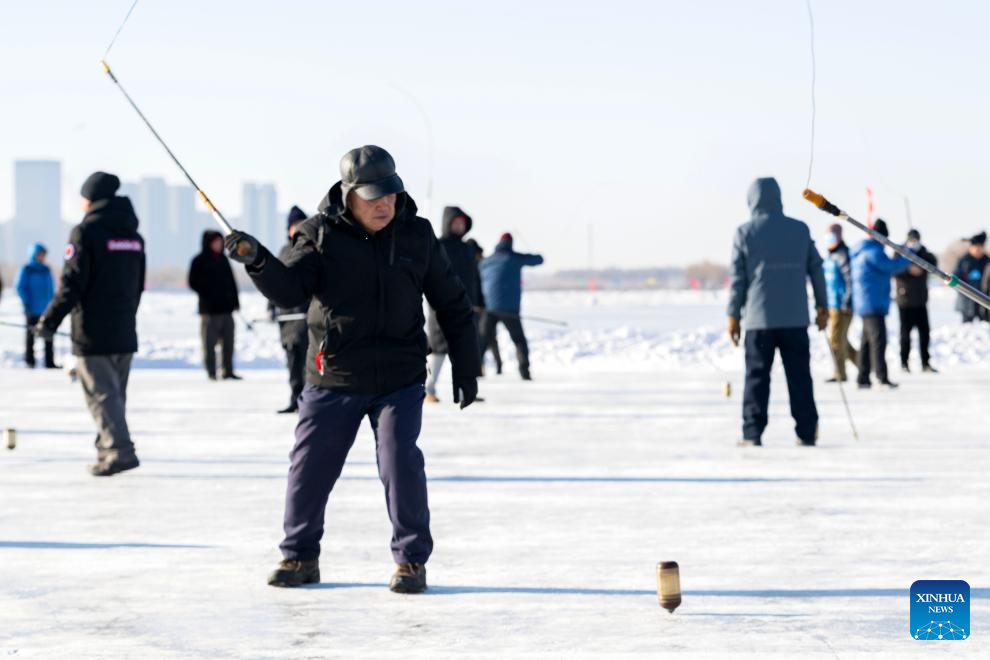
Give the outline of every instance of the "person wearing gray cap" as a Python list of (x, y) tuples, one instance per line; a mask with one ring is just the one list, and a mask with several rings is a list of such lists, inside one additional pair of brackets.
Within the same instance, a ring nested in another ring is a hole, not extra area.
[(66, 315), (71, 314), (73, 353), (78, 357), (77, 370), (87, 404), (97, 427), (97, 463), (89, 468), (94, 476), (109, 476), (138, 467), (139, 463), (126, 420), (126, 393), (132, 357), (137, 350), (136, 315), (144, 288), (146, 263), (143, 237), (137, 232), (138, 222), (130, 199), (115, 195), (121, 183), (116, 175), (95, 171), (81, 188), (83, 221), (72, 229), (66, 249), (60, 287), (34, 328), (37, 335), (50, 339)]
[(282, 309), (308, 304), (309, 334), (306, 383), (298, 402), (299, 416), (291, 457), (284, 520), (283, 561), (267, 580), (271, 586), (292, 587), (320, 581), (319, 558), (326, 504), (363, 418), (368, 417), (375, 435), (379, 473), (393, 530), (391, 549), (397, 567), (389, 584), (392, 592), (417, 593), (426, 590), (426, 563), (433, 549), (423, 454), (417, 446), (422, 420), (427, 348), (423, 302), (424, 294), (447, 340), (453, 375), (453, 401), (464, 408), (476, 400), (480, 358), (472, 307), (463, 285), (454, 274), (429, 221), (417, 216), (417, 207), (396, 173), (393, 158), (381, 147), (365, 146), (346, 153), (340, 164), (341, 180), (332, 186), (318, 208), (318, 214), (300, 224), (288, 254), (282, 262), (251, 236), (235, 231), (225, 239), (230, 258), (243, 263), (260, 292)]

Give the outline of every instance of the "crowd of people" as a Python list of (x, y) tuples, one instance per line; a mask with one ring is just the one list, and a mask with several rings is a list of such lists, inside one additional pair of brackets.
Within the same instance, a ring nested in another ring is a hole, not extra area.
[[(528, 346), (520, 315), (522, 269), (544, 263), (541, 255), (515, 252), (511, 234), (505, 233), (487, 258), (476, 241), (466, 238), (475, 220), (459, 206), (445, 207), (439, 239), (406, 190), (390, 154), (377, 146), (364, 146), (343, 155), (339, 176), (312, 216), (293, 206), (286, 221), (286, 243), (276, 255), (246, 232), (204, 232), (201, 252), (191, 261), (187, 284), (197, 294), (204, 367), (209, 379), (234, 380), (234, 316), (240, 306), (231, 260), (240, 264), (270, 305), (270, 320), (277, 322), (289, 372), (290, 402), (280, 413), (298, 413), (288, 478), (281, 548), (283, 560), (269, 578), (270, 585), (289, 587), (320, 581), (319, 558), (326, 503), (364, 417), (370, 419), (393, 532), (391, 547), (396, 568), (389, 587), (399, 593), (418, 593), (426, 588), (426, 563), (433, 549), (423, 454), (418, 446), (424, 401), (438, 403), (438, 380), (447, 358), (451, 362), (452, 401), (463, 409), (477, 401), (484, 354), (491, 348), (499, 374), (502, 370), (495, 330), (503, 324), (515, 346), (520, 378), (531, 380)], [(849, 364), (855, 365), (859, 388), (895, 388), (886, 365), (887, 320), (892, 292), (900, 313), (900, 366), (908, 372), (913, 330), (918, 332), (922, 372), (937, 373), (930, 361), (927, 273), (902, 255), (888, 256), (882, 243), (870, 237), (849, 248), (839, 225), (830, 226), (823, 260), (805, 223), (784, 215), (779, 184), (770, 177), (754, 181), (748, 195), (751, 217), (734, 235), (727, 327), (732, 343), (745, 345), (745, 383), (741, 445), (760, 446), (767, 425), (771, 372), (777, 352), (783, 362), (798, 445), (812, 447), (819, 442), (819, 424), (811, 372), (809, 324), (827, 330), (834, 368), (829, 384), (847, 381)], [(145, 247), (130, 200), (117, 195), (119, 178), (96, 171), (81, 187), (83, 221), (72, 229), (57, 291), (43, 245), (34, 245), (16, 283), (29, 329), (24, 361), (33, 368), (35, 337), (45, 341), (45, 367), (55, 367), (52, 339), (65, 316), (72, 315), (71, 334), (79, 379), (97, 430), (95, 476), (109, 476), (140, 466), (126, 420), (127, 386), (133, 354), (137, 351), (136, 316), (145, 282)], [(978, 234), (955, 269), (956, 276), (986, 291), (990, 280), (984, 234)], [(903, 247), (928, 264), (936, 261), (912, 228)], [(964, 322), (988, 318), (981, 308), (960, 297)], [(847, 337), (855, 316), (863, 326), (858, 350)], [(887, 222), (879, 218), (872, 227), (877, 236), (888, 236)], [(816, 314), (809, 315), (808, 282)]]

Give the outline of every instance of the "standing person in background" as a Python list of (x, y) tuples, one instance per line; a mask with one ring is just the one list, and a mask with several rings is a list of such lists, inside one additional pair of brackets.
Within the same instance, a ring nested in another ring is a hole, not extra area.
[[(923, 372), (938, 373), (930, 364), (929, 344), (930, 340), (930, 326), (927, 306), (928, 298), (928, 272), (911, 263), (906, 269), (895, 276), (896, 286), (896, 303), (899, 309), (900, 327), (900, 357), (902, 370), (909, 373), (909, 359), (911, 347), (911, 330), (918, 328), (920, 354)], [(906, 247), (920, 258), (933, 265), (937, 263), (937, 258), (920, 243), (920, 232), (912, 228), (908, 233)]]
[[(465, 288), (476, 318), (479, 309), (484, 309), (480, 293), (480, 280), (474, 249), (464, 241), (464, 236), (471, 230), (473, 222), (471, 217), (457, 206), (447, 206), (443, 212), (442, 231), (439, 244), (450, 262), (451, 270)], [(431, 307), (428, 319), (428, 338), (431, 350), (430, 363), (430, 374), (425, 384), (426, 402), (437, 403), (436, 387), (448, 350), (448, 346), (435, 312)]]
[(842, 227), (837, 224), (832, 224), (828, 238), (828, 256), (824, 263), (825, 280), (827, 287), (830, 330), (829, 339), (834, 365), (833, 376), (825, 382), (845, 382), (847, 377), (845, 364), (847, 360), (855, 365), (858, 361), (858, 353), (848, 340), (848, 331), (853, 317), (852, 298), (853, 286), (849, 250), (842, 237)]
[[(853, 282), (853, 302), (855, 314), (861, 317), (863, 326), (859, 358), (857, 383), (860, 389), (867, 389), (871, 387), (870, 375), (872, 367), (881, 386), (892, 389), (899, 386), (889, 380), (885, 354), (887, 342), (886, 316), (889, 312), (891, 292), (891, 278), (909, 265), (910, 261), (898, 255), (894, 259), (887, 256), (881, 243), (871, 238), (866, 238), (851, 251)], [(889, 235), (887, 225), (883, 219), (878, 219), (872, 228), (885, 237)]]
[[(980, 288), (984, 272), (990, 262), (990, 257), (986, 254), (985, 247), (987, 236), (986, 232), (982, 232), (969, 239), (970, 244), (967, 253), (961, 257), (957, 263), (953, 274), (959, 279), (975, 287)], [(956, 310), (962, 314), (962, 323), (969, 323), (980, 317), (978, 304), (959, 294), (956, 301)]]
[(93, 476), (109, 476), (140, 466), (126, 420), (126, 393), (133, 354), (137, 351), (136, 314), (144, 288), (146, 264), (143, 239), (137, 231), (138, 221), (129, 198), (115, 196), (121, 182), (116, 175), (96, 172), (87, 179), (81, 189), (84, 218), (70, 233), (59, 290), (36, 324), (36, 334), (47, 340), (51, 339), (64, 317), (71, 312), (73, 353), (77, 356), (77, 371), (89, 409), (97, 426), (97, 463), (89, 467)]
[[(281, 342), (286, 355), (290, 387), (290, 401), (287, 407), (278, 411), (279, 414), (290, 414), (298, 411), (298, 399), (305, 384), (305, 368), (308, 345), (308, 331), (306, 319), (299, 320), (278, 321)], [(278, 255), (279, 260), (285, 264), (291, 253), (293, 239), (301, 223), (307, 219), (306, 215), (298, 206), (292, 206), (287, 218), (287, 227), (288, 241), (281, 249)], [(279, 316), (304, 314), (308, 313), (309, 303), (308, 301), (294, 307), (280, 308), (269, 302), (269, 309), (274, 321)]]
[(238, 291), (229, 262), (223, 251), (224, 239), (219, 232), (208, 230), (203, 233), (201, 252), (192, 260), (188, 274), (188, 286), (197, 293), (199, 300), (198, 306), (201, 319), (201, 335), (205, 368), (210, 379), (217, 380), (216, 347), (219, 341), (222, 347), (222, 378), (226, 380), (241, 380), (234, 372), (233, 365), (235, 330), (233, 312), (239, 309)]
[(531, 381), (528, 346), (520, 316), (522, 284), (521, 271), (524, 266), (539, 266), (545, 261), (541, 255), (518, 253), (513, 250), (513, 236), (509, 233), (503, 233), (492, 255), (482, 260), (479, 266), (486, 309), (481, 335), (482, 347), (487, 347), (497, 331), (497, 326), (500, 322), (505, 325), (515, 346), (521, 379)]
[(810, 345), (807, 328), (810, 322), (808, 309), (807, 280), (811, 280), (817, 312), (816, 324), (821, 332), (827, 325), (826, 290), (822, 261), (806, 224), (783, 215), (780, 187), (774, 178), (759, 178), (750, 186), (748, 197), (751, 220), (738, 228), (734, 239), (728, 312), (728, 332), (733, 345), (739, 345), (742, 321), (745, 325), (745, 347), (746, 375), (743, 406), (743, 438), (739, 446), (761, 447), (763, 433), (767, 424), (771, 373), (775, 352), (780, 351), (788, 387), (791, 411), (799, 446), (816, 446), (818, 431), (818, 417), (810, 368)]
[[(479, 345), (481, 348), (481, 375), (484, 376), (484, 355), (486, 351), (490, 349), (492, 353), (496, 368), (496, 373), (501, 375), (503, 365), (496, 334), (492, 333), (489, 344), (486, 346), (480, 343), (484, 338), (481, 336), (484, 325), (484, 320), (487, 314), (486, 308), (486, 304), (481, 283), (480, 270), (479, 272), (476, 294), (480, 309), (476, 309), (476, 314), (479, 332)], [(469, 239), (465, 242), (474, 250), (474, 257), (476, 265), (480, 268), (480, 264), (484, 257), (484, 252), (482, 247), (473, 239)]]
[[(29, 368), (34, 368), (36, 364), (34, 352), (35, 336), (33, 329), (54, 296), (54, 285), (51, 271), (45, 262), (47, 251), (43, 245), (39, 243), (30, 248), (27, 262), (19, 271), (16, 284), (16, 289), (23, 305), (27, 325), (25, 355), (25, 362)], [(58, 368), (54, 361), (54, 350), (52, 338), (44, 341), (45, 368)]]

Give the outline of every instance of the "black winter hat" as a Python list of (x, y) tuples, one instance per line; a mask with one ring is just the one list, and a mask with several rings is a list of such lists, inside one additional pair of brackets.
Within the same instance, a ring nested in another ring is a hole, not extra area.
[(380, 147), (372, 145), (367, 145), (350, 151), (341, 159), (340, 168), (343, 199), (345, 204), (350, 191), (354, 190), (363, 200), (370, 201), (392, 194), (404, 193), (403, 182), (396, 173), (395, 162), (388, 152)]
[(80, 191), (82, 197), (91, 201), (97, 201), (114, 197), (120, 186), (120, 179), (115, 175), (106, 173), (101, 171), (97, 171), (90, 175), (83, 184)]
[(292, 206), (287, 217), (287, 229), (295, 224), (306, 220), (308, 216), (297, 206)]
[(907, 235), (908, 240), (913, 240), (920, 241), (921, 237), (920, 232), (915, 229), (910, 229)]
[(886, 222), (882, 219), (877, 219), (873, 226), (873, 230), (885, 237), (889, 237), (889, 231)]
[(985, 245), (987, 238), (987, 233), (984, 231), (977, 234), (970, 238), (969, 241), (972, 245)]

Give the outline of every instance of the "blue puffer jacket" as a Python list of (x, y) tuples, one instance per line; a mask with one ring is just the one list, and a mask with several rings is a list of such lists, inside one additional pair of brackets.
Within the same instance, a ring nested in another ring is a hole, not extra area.
[(824, 269), (828, 298), (828, 309), (852, 313), (852, 294), (853, 290), (849, 250), (845, 243), (841, 243), (836, 247), (830, 250), (828, 256), (824, 261)]
[(910, 263), (906, 258), (899, 256), (892, 258), (886, 255), (883, 245), (872, 239), (866, 239), (850, 251), (853, 282), (853, 307), (855, 314), (860, 316), (871, 315), (887, 315), (891, 300), (891, 277), (907, 268)]
[(44, 312), (54, 295), (54, 286), (51, 271), (47, 265), (35, 261), (37, 254), (42, 251), (48, 252), (43, 245), (39, 243), (30, 248), (28, 254), (28, 262), (20, 269), (16, 283), (16, 289), (24, 307), (25, 314), (29, 316), (39, 316)]
[(518, 314), (520, 310), (521, 298), (521, 271), (524, 266), (536, 266), (542, 264), (544, 260), (541, 255), (517, 253), (512, 250), (512, 240), (506, 240), (498, 243), (493, 254), (482, 261), (479, 266), (486, 309), (496, 311)]

